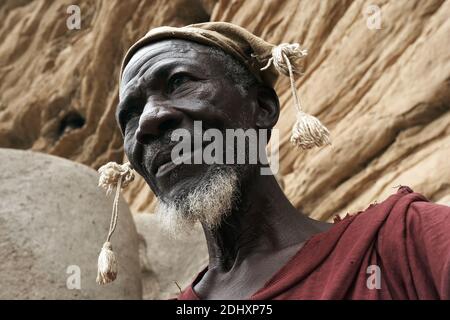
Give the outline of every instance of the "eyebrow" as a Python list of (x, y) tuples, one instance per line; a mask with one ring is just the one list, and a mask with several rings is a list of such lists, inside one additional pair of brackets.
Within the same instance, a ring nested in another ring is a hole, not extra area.
[(189, 67), (189, 72), (194, 74), (196, 77), (201, 78), (200, 72), (198, 66), (194, 66), (190, 61), (186, 59), (183, 64), (180, 64), (179, 61), (158, 62), (154, 63), (149, 67), (148, 66), (152, 61), (148, 61), (141, 65), (138, 71), (125, 86), (123, 93), (124, 101), (129, 96), (134, 96), (138, 93), (142, 92), (143, 87), (147, 87), (154, 83), (156, 79), (166, 79), (174, 73), (178, 72), (187, 72)]
[(145, 68), (149, 62), (146, 62), (141, 68), (137, 74), (137, 76), (141, 83), (138, 84), (139, 87), (143, 84), (151, 83), (155, 81), (155, 79), (166, 78), (170, 73), (174, 69), (180, 65), (176, 65), (175, 62), (159, 62), (152, 64), (149, 68)]
[[(168, 72), (171, 68), (170, 64), (167, 63), (153, 71), (151, 71), (151, 76), (145, 75), (151, 70), (155, 68), (151, 67), (149, 68), (145, 65), (150, 62), (148, 61), (141, 65), (138, 72), (133, 72), (133, 75), (125, 85), (123, 92), (123, 96), (125, 101), (128, 96), (136, 95), (136, 93), (141, 92), (143, 86), (147, 86), (157, 78), (166, 77)], [(130, 72), (135, 70), (132, 69)]]

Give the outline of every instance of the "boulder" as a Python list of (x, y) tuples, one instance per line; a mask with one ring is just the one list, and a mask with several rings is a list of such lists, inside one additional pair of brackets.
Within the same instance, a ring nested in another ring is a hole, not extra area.
[(121, 201), (117, 228), (112, 238), (112, 243), (119, 262), (118, 278), (115, 282), (102, 286), (96, 284), (97, 258), (108, 231), (113, 196), (106, 197), (104, 191), (97, 187), (98, 175), (96, 171), (88, 167), (65, 159), (33, 152), (8, 149), (0, 149), (0, 193), (3, 197), (0, 206), (0, 299), (140, 299), (142, 295), (138, 249), (138, 238), (131, 214), (126, 204)]
[(178, 286), (183, 290), (192, 282), (195, 277), (208, 263), (208, 255), (205, 238), (200, 225), (197, 223), (188, 235), (183, 235), (176, 239), (171, 237), (163, 231), (155, 215), (143, 213), (133, 215), (137, 228), (140, 240), (140, 257), (142, 269), (143, 289), (143, 295), (144, 299), (165, 299), (172, 298), (179, 294), (180, 290)]

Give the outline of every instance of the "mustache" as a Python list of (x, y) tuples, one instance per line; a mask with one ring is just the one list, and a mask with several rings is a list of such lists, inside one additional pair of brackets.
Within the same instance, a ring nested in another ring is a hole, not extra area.
[(140, 160), (141, 167), (145, 169), (148, 173), (153, 171), (153, 165), (157, 157), (164, 153), (164, 154), (168, 153), (170, 157), (170, 152), (177, 143), (177, 141), (172, 141), (171, 138), (173, 131), (169, 132), (166, 132), (162, 135), (155, 139), (143, 145), (142, 146), (143, 150), (142, 152), (142, 156)]
[[(171, 130), (166, 132), (162, 135), (155, 139), (147, 142), (146, 144), (142, 145), (142, 155), (140, 160), (140, 164), (143, 169), (149, 173), (155, 174), (159, 166), (164, 163), (171, 161), (171, 155), (172, 149), (181, 142), (176, 139), (172, 140), (172, 137), (175, 130)], [(203, 137), (204, 130), (201, 132), (196, 131), (192, 128), (193, 129), (186, 129), (191, 137), (191, 150), (194, 150), (194, 142), (196, 139), (195, 135), (201, 134)], [(202, 145), (203, 149), (207, 143), (203, 141)]]

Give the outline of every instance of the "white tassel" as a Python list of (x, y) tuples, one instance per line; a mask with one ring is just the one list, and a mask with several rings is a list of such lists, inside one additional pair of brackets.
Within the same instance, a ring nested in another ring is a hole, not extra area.
[(297, 120), (292, 129), (292, 134), (290, 140), (292, 144), (302, 149), (310, 149), (314, 147), (320, 147), (331, 144), (329, 137), (329, 132), (327, 128), (315, 117), (311, 115), (302, 112), (297, 113)]
[(277, 46), (272, 49), (272, 56), (268, 61), (265, 67), (261, 68), (261, 70), (268, 69), (272, 63), (278, 72), (287, 76), (290, 78), (291, 89), (297, 111), (297, 120), (292, 129), (292, 134), (290, 139), (291, 143), (300, 148), (305, 149), (309, 149), (316, 146), (319, 147), (331, 144), (329, 136), (330, 134), (327, 128), (315, 117), (306, 113), (302, 110), (295, 86), (294, 71), (291, 62), (304, 57), (308, 54), (306, 49), (301, 49), (299, 43), (288, 44), (290, 43), (284, 43)]
[(99, 284), (106, 284), (115, 280), (118, 272), (117, 260), (110, 241), (117, 225), (118, 215), (118, 206), (121, 189), (127, 187), (134, 179), (134, 173), (130, 164), (127, 163), (120, 165), (114, 162), (109, 162), (98, 170), (100, 172), (99, 185), (100, 186), (106, 189), (107, 195), (116, 187), (116, 192), (113, 203), (112, 214), (108, 235), (99, 255), (98, 260), (98, 270), (96, 282)]
[(125, 163), (121, 165), (115, 162), (110, 162), (97, 169), (100, 174), (99, 182), (98, 186), (102, 187), (102, 188), (106, 189), (107, 194), (110, 194), (117, 185), (120, 177), (122, 177), (122, 188), (126, 188), (134, 179), (134, 174), (131, 166), (129, 162)]
[(102, 248), (98, 258), (98, 271), (97, 275), (96, 282), (101, 285), (109, 283), (115, 280), (117, 276), (117, 272), (118, 270), (116, 257), (112, 249), (112, 246), (110, 242), (105, 242)]
[[(268, 61), (265, 67), (259, 69), (262, 71), (268, 69), (272, 63), (277, 71), (289, 77), (290, 75), (289, 65), (296, 60), (304, 57), (308, 55), (307, 49), (301, 49), (300, 44), (296, 43), (283, 43), (274, 47), (272, 50), (272, 57)], [(288, 65), (287, 61), (291, 62)]]

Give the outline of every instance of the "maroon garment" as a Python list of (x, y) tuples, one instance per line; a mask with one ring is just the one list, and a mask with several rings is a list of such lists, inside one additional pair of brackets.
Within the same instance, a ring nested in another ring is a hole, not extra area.
[[(317, 234), (310, 238), (294, 257), (271, 278), (263, 287), (249, 298), (253, 300), (268, 299), (450, 299), (450, 207), (431, 203), (423, 195), (413, 192), (409, 187), (400, 187), (398, 192), (379, 204), (371, 205), (364, 211), (352, 216), (347, 216), (325, 232)], [(177, 297), (181, 300), (194, 300), (199, 299), (193, 290), (193, 285), (199, 281), (206, 271), (206, 268), (197, 277), (193, 284)], [(368, 266), (379, 266), (378, 270), (372, 271), (368, 272)], [(379, 274), (379, 282), (376, 281), (376, 274)], [(381, 288), (377, 289), (377, 284), (381, 284)]]

